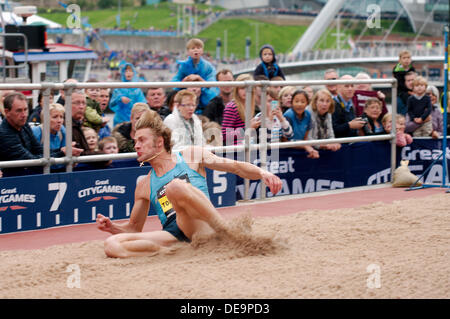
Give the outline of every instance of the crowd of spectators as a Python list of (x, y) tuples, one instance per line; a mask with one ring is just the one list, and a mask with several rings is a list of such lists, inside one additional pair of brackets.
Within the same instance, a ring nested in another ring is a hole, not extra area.
[[(255, 66), (255, 73), (242, 74), (236, 77), (227, 69), (216, 70), (214, 66), (203, 57), (203, 41), (196, 39), (188, 42), (186, 47), (188, 59), (177, 62), (180, 66), (172, 81), (194, 81), (223, 82), (265, 80), (273, 83), (264, 91), (259, 85), (250, 89), (244, 86), (225, 86), (209, 88), (192, 87), (167, 89), (161, 88), (151, 88), (144, 90), (137, 88), (74, 90), (71, 97), (72, 129), (72, 152), (73, 156), (135, 152), (133, 140), (137, 121), (146, 110), (151, 109), (157, 112), (172, 131), (173, 150), (179, 150), (190, 145), (238, 145), (244, 142), (246, 123), (251, 131), (251, 143), (261, 143), (259, 134), (262, 123), (262, 112), (266, 111), (267, 143), (290, 141), (327, 139), (384, 134), (391, 133), (393, 119), (387, 108), (384, 93), (374, 90), (367, 84), (348, 84), (328, 85), (317, 88), (309, 86), (299, 87), (284, 85), (284, 74), (276, 62), (274, 48), (266, 45), (261, 48), (261, 63)], [(395, 120), (396, 125), (397, 145), (401, 147), (411, 143), (413, 137), (441, 138), (443, 131), (443, 119), (438, 88), (428, 85), (426, 78), (416, 75), (409, 52), (400, 52), (399, 63), (393, 68), (393, 74), (399, 82), (398, 114)], [(0, 129), (0, 161), (35, 159), (43, 157), (42, 95), (30, 114), (26, 99), (22, 92), (4, 91), (0, 100), (3, 107)], [(66, 151), (64, 114), (66, 98), (62, 92), (53, 92), (50, 96), (50, 135), (51, 157), (63, 157)], [(337, 143), (324, 144), (298, 147), (305, 151), (305, 156), (315, 160), (323, 151), (340, 151), (341, 145)], [(354, 77), (348, 74), (339, 75), (335, 68), (324, 71), (324, 80), (346, 80), (371, 79), (367, 74), (361, 73)], [(122, 63), (119, 67), (123, 82), (135, 82), (138, 75), (132, 63)], [(3, 174), (7, 176), (32, 173), (33, 168), (3, 169)], [(103, 161), (91, 165), (96, 168), (114, 167), (114, 161)], [(106, 108), (114, 112), (114, 119), (110, 120), (105, 114)], [(64, 171), (64, 165), (53, 165), (51, 171)]]

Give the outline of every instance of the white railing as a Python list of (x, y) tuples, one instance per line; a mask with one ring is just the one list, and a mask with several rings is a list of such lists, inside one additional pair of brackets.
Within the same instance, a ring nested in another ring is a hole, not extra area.
[[(72, 125), (66, 125), (66, 156), (61, 158), (50, 158), (50, 133), (49, 98), (51, 90), (65, 90), (65, 123), (72, 123), (72, 100), (71, 95), (74, 90), (93, 88), (177, 88), (200, 87), (218, 87), (227, 86), (246, 88), (246, 107), (245, 136), (243, 145), (229, 145), (207, 148), (213, 152), (221, 154), (235, 152), (244, 152), (244, 160), (250, 163), (250, 152), (258, 149), (261, 159), (261, 167), (267, 170), (267, 150), (309, 145), (316, 145), (332, 143), (350, 143), (368, 141), (391, 140), (391, 181), (396, 164), (396, 133), (374, 136), (366, 136), (346, 138), (339, 138), (324, 140), (309, 140), (267, 144), (267, 138), (262, 138), (260, 144), (251, 144), (250, 114), (251, 106), (251, 96), (254, 87), (258, 86), (262, 87), (261, 96), (261, 105), (266, 105), (266, 89), (271, 86), (320, 86), (328, 84), (386, 84), (390, 86), (392, 91), (392, 115), (394, 119), (397, 112), (397, 83), (395, 79), (371, 79), (369, 80), (340, 80), (290, 81), (277, 82), (263, 81), (225, 82), (130, 82), (126, 83), (118, 82), (63, 83), (21, 84), (0, 84), (0, 90), (43, 90), (43, 155), (42, 159), (9, 161), (0, 161), (0, 168), (44, 166), (44, 174), (50, 173), (50, 167), (55, 164), (65, 164), (67, 173), (72, 171), (72, 164), (83, 162), (94, 162), (121, 159), (131, 159), (137, 157), (136, 153), (111, 154), (82, 156), (72, 156)], [(261, 136), (265, 137), (267, 133), (265, 125), (266, 108), (262, 107)], [(249, 199), (249, 180), (244, 180), (244, 199)], [(392, 132), (396, 132), (395, 121), (392, 121)], [(261, 193), (265, 198), (265, 184), (260, 183), (264, 189)]]
[[(277, 54), (277, 62), (280, 66), (289, 63), (313, 61), (316, 63), (321, 60), (325, 61), (334, 60), (352, 60), (362, 58), (385, 58), (398, 59), (398, 53), (402, 50), (409, 50), (413, 57), (442, 57), (444, 60), (444, 46), (440, 46), (419, 49), (415, 46), (387, 47), (382, 46), (371, 48), (357, 48), (353, 50), (336, 50), (332, 49), (324, 50), (313, 50), (302, 53), (298, 55), (286, 54)], [(242, 72), (244, 70), (255, 69), (257, 65), (262, 61), (258, 58), (249, 60), (235, 64), (229, 64), (219, 65), (219, 67), (224, 67), (229, 68), (232, 72), (237, 74)]]

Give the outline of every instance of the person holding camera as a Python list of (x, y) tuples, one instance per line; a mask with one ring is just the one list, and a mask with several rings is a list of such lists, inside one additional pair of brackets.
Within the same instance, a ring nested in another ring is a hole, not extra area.
[[(285, 118), (279, 105), (278, 97), (278, 93), (274, 87), (270, 87), (267, 89), (266, 110), (266, 117), (267, 139), (267, 143), (273, 143), (277, 142), (286, 141), (294, 136), (293, 129), (289, 121)], [(261, 120), (262, 116), (262, 112), (260, 112), (255, 115), (255, 118)], [(259, 138), (259, 130), (257, 130), (257, 139), (261, 144), (261, 140)], [(255, 144), (258, 141), (254, 140)]]
[(377, 98), (369, 98), (365, 104), (363, 113), (361, 118), (367, 123), (359, 130), (359, 135), (363, 136), (384, 134), (386, 133), (381, 121), (379, 119), (383, 109), (383, 105), (381, 101)]

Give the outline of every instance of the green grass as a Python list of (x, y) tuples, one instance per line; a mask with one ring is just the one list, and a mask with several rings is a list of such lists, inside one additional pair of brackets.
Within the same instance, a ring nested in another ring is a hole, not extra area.
[[(176, 5), (168, 3), (162, 3), (157, 6), (127, 7), (121, 9), (121, 20), (120, 27), (125, 29), (127, 21), (130, 21), (132, 27), (136, 29), (147, 29), (152, 26), (156, 29), (166, 29), (172, 26), (176, 31), (177, 10)], [(118, 13), (117, 7), (113, 9), (93, 10), (89, 11), (81, 10), (81, 18), (88, 17), (88, 22), (95, 28), (114, 28), (116, 25), (116, 17)], [(56, 11), (56, 10), (44, 12), (42, 11), (38, 14), (45, 18), (49, 19), (65, 26), (70, 13), (60, 10)], [(201, 20), (205, 17), (200, 15), (197, 19)], [(198, 5), (199, 8), (204, 8), (204, 5)], [(214, 11), (221, 10), (217, 8), (213, 8)], [(136, 19), (133, 18), (137, 14)]]
[[(205, 51), (216, 57), (216, 39), (220, 38), (222, 42), (221, 54), (223, 58), (225, 43), (225, 29), (227, 33), (227, 56), (233, 55), (240, 60), (245, 57), (245, 42), (247, 37), (251, 37), (250, 58), (258, 57), (260, 47), (264, 44), (268, 43), (272, 45), (277, 53), (289, 53), (306, 30), (307, 26), (281, 26), (264, 22), (254, 19), (229, 18), (220, 20), (202, 32), (197, 36), (205, 40)], [(156, 29), (167, 29), (171, 27), (176, 31), (177, 8), (175, 4), (164, 2), (156, 6), (132, 7), (125, 7), (121, 9), (121, 28), (125, 28), (128, 20), (135, 29), (147, 29), (152, 26)], [(82, 9), (81, 17), (88, 17), (90, 24), (95, 28), (114, 28), (116, 24), (117, 8), (87, 11)], [(341, 49), (349, 49), (347, 41), (348, 35), (352, 35), (354, 41), (365, 27), (365, 21), (350, 21), (343, 19), (341, 23), (341, 31), (347, 35), (341, 38), (342, 42)], [(325, 49), (336, 48), (336, 37), (331, 34), (336, 32), (336, 27), (333, 23), (315, 45), (315, 49)], [(65, 26), (70, 13), (60, 10), (48, 12), (44, 9), (40, 9), (40, 15)], [(399, 34), (403, 36), (414, 36), (406, 21), (398, 21), (391, 34)], [(380, 29), (367, 29), (364, 35), (383, 35), (389, 29), (391, 21), (382, 20)], [(204, 5), (196, 5), (202, 9), (209, 7)], [(214, 7), (214, 11), (224, 10), (222, 8)], [(204, 16), (198, 16), (200, 21)]]
[[(197, 35), (201, 38), (205, 40), (205, 51), (209, 51), (211, 55), (215, 56), (216, 50), (216, 39), (221, 37), (222, 45), (221, 55), (223, 56), (225, 37), (224, 39), (225, 29), (227, 32), (227, 55), (233, 54), (238, 58), (245, 58), (245, 46), (246, 38), (250, 37), (251, 41), (250, 54), (252, 58), (259, 56), (259, 50), (262, 45), (268, 43), (274, 47), (276, 53), (287, 53), (292, 50), (299, 38), (306, 30), (307, 26), (280, 26), (251, 19), (222, 19)], [(256, 28), (258, 28), (258, 44), (256, 40)]]

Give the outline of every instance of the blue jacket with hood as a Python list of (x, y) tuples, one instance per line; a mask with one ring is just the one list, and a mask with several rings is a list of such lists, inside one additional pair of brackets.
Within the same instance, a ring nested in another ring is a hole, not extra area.
[[(113, 90), (109, 106), (111, 110), (115, 113), (114, 120), (114, 127), (118, 124), (123, 122), (130, 121), (131, 113), (132, 108), (135, 103), (139, 102), (148, 103), (144, 95), (142, 90), (139, 88), (119, 88)], [(133, 65), (129, 63), (124, 63), (120, 66), (121, 80), (123, 82), (139, 82), (139, 78)], [(130, 66), (134, 73), (133, 77), (131, 81), (127, 81), (125, 77), (125, 71), (128, 66)], [(130, 99), (130, 102), (126, 104), (122, 102), (122, 97), (126, 97)]]

